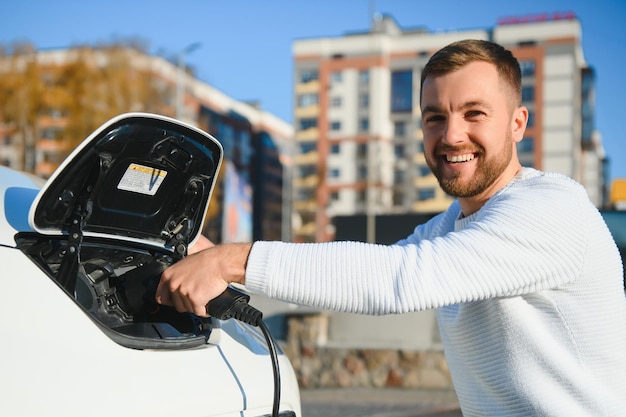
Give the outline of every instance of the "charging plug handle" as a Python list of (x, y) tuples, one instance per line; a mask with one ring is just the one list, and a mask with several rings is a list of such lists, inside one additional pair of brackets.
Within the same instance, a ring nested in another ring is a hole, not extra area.
[(244, 293), (231, 287), (228, 287), (223, 293), (209, 302), (206, 307), (208, 315), (220, 320), (225, 320), (233, 318), (254, 326), (259, 326), (262, 319), (262, 313), (258, 310), (248, 304), (250, 297)]

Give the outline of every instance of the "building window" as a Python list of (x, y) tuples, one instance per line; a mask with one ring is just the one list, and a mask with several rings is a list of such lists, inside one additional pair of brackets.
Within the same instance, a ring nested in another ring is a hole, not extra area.
[(314, 106), (318, 105), (319, 99), (317, 94), (309, 93), (311, 94), (302, 94), (298, 96), (298, 107), (305, 107)]
[(359, 143), (357, 146), (357, 156), (362, 157), (366, 156), (367, 154), (368, 146), (367, 148), (367, 143)]
[(300, 165), (299, 168), (299, 173), (301, 178), (304, 178), (313, 175), (317, 174), (317, 167), (314, 165), (308, 164), (310, 165)]
[(394, 153), (395, 157), (399, 159), (404, 158), (405, 154), (405, 145), (403, 144), (396, 144), (394, 147)]
[(340, 83), (342, 82), (342, 72), (337, 71), (333, 71), (335, 72), (332, 72), (330, 78), (331, 84)]
[(306, 130), (312, 128), (316, 128), (317, 126), (317, 119), (313, 118), (304, 118), (299, 120), (299, 130)]
[(60, 137), (61, 135), (61, 129), (53, 127), (49, 127), (51, 128), (46, 128), (42, 130), (41, 134), (41, 138), (44, 139), (50, 140), (54, 140)]
[(413, 105), (413, 72), (410, 70), (405, 70), (403, 71), (396, 71), (392, 72), (391, 87), (391, 112), (408, 112), (412, 111)]
[(317, 146), (316, 142), (304, 142), (300, 144), (300, 152), (303, 154), (305, 154), (309, 152), (315, 151), (317, 150)]
[(403, 170), (394, 170), (394, 183), (398, 184), (399, 183), (403, 183), (405, 178), (405, 171)]
[(367, 118), (361, 118), (359, 121), (359, 131), (361, 132), (365, 132), (369, 131), (369, 119)]
[(363, 180), (367, 179), (368, 171), (366, 166), (360, 166), (358, 170), (358, 178), (359, 180)]
[(521, 73), (522, 76), (534, 76), (535, 74), (535, 61), (531, 60), (527, 61), (520, 61), (520, 65)]
[(534, 153), (534, 138), (530, 137), (524, 137), (522, 141), (518, 142), (516, 146), (517, 148), (518, 153)]
[(527, 127), (533, 127), (535, 122), (535, 112), (531, 110), (529, 110), (528, 115)]
[(339, 121), (331, 121), (330, 126), (331, 131), (337, 131), (341, 130), (341, 122)]
[(330, 153), (333, 154), (339, 154), (340, 152), (340, 144), (332, 144), (330, 148)]
[(340, 169), (336, 168), (334, 168), (330, 170), (329, 175), (330, 178), (339, 178), (340, 176)]
[(397, 121), (395, 122), (394, 123), (394, 137), (396, 137), (400, 138), (405, 137), (406, 133), (406, 122), (401, 121)]
[(435, 197), (435, 189), (433, 188), (421, 188), (423, 189), (418, 189), (417, 194), (418, 192), (418, 200), (421, 201), (432, 199)]
[(316, 196), (316, 191), (315, 189), (305, 188), (301, 188), (296, 191), (297, 195), (297, 199), (301, 201), (315, 200)]
[(360, 94), (359, 95), (359, 107), (362, 108), (369, 108), (369, 94), (367, 93), (362, 93)]
[(360, 70), (358, 76), (358, 80), (359, 84), (363, 85), (369, 83), (369, 70)]
[(342, 98), (339, 96), (335, 96), (333, 97), (332, 97), (330, 102), (330, 106), (334, 108), (338, 108), (342, 106)]
[(307, 83), (311, 81), (315, 81), (319, 79), (319, 74), (317, 70), (313, 69), (314, 70), (302, 70), (300, 73), (300, 82), (303, 83)]
[(423, 177), (427, 176), (431, 174), (431, 172), (428, 166), (426, 165), (420, 165), (418, 168), (418, 176)]
[(396, 206), (402, 206), (404, 203), (404, 193), (400, 191), (394, 191), (393, 194), (393, 205)]
[(339, 193), (336, 191), (334, 191), (330, 193), (330, 197), (331, 201), (335, 201), (335, 202), (339, 200)]
[(533, 102), (534, 100), (534, 86), (523, 86), (522, 89), (522, 102)]

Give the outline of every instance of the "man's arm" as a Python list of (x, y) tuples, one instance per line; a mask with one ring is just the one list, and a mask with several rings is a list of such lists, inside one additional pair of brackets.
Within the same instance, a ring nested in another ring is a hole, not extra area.
[(178, 312), (191, 312), (199, 316), (207, 316), (206, 307), (208, 302), (222, 293), (230, 283), (245, 284), (245, 274), (247, 261), (252, 245), (251, 243), (236, 243), (213, 246), (192, 254), (171, 266), (163, 272), (156, 293), (156, 301), (161, 304), (173, 306)]

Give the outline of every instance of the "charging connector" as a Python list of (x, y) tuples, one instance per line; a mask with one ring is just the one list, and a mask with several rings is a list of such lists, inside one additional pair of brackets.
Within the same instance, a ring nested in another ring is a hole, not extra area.
[(266, 340), (272, 363), (274, 378), (274, 397), (272, 413), (272, 417), (279, 417), (280, 393), (281, 386), (280, 377), (280, 372), (278, 362), (278, 357), (274, 340), (262, 319), (263, 316), (261, 312), (248, 304), (250, 298), (247, 294), (228, 286), (223, 293), (208, 303), (206, 307), (207, 312), (210, 316), (220, 320), (226, 320), (233, 318), (253, 326), (260, 328)]
[(259, 326), (263, 316), (261, 312), (248, 304), (250, 296), (229, 286), (222, 294), (209, 302), (206, 308), (209, 316), (222, 320), (233, 318), (254, 326)]

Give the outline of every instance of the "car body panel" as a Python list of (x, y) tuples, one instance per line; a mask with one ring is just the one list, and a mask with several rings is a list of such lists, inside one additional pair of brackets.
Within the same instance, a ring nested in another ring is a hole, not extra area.
[[(0, 415), (36, 415), (45, 410), (63, 410), (63, 415), (110, 415), (112, 410), (93, 399), (114, 399), (111, 405), (125, 415), (142, 415), (149, 409), (151, 415), (219, 415), (243, 408), (242, 388), (223, 358), (221, 351), (227, 351), (239, 345), (226, 334), (220, 336), (220, 346), (209, 345), (198, 349), (170, 351), (146, 351), (124, 348), (108, 338), (78, 306), (17, 249), (0, 248), (0, 258), (11, 257), (13, 261), (4, 273), (3, 286), (6, 294), (12, 294), (0, 306), (2, 321), (3, 345), (0, 357), (0, 374), (11, 377), (10, 383), (4, 387), (0, 407)], [(234, 360), (241, 360), (245, 366), (256, 368), (258, 363), (269, 362), (267, 355), (253, 355), (238, 349)], [(219, 398), (218, 402), (198, 400), (212, 397)]]

